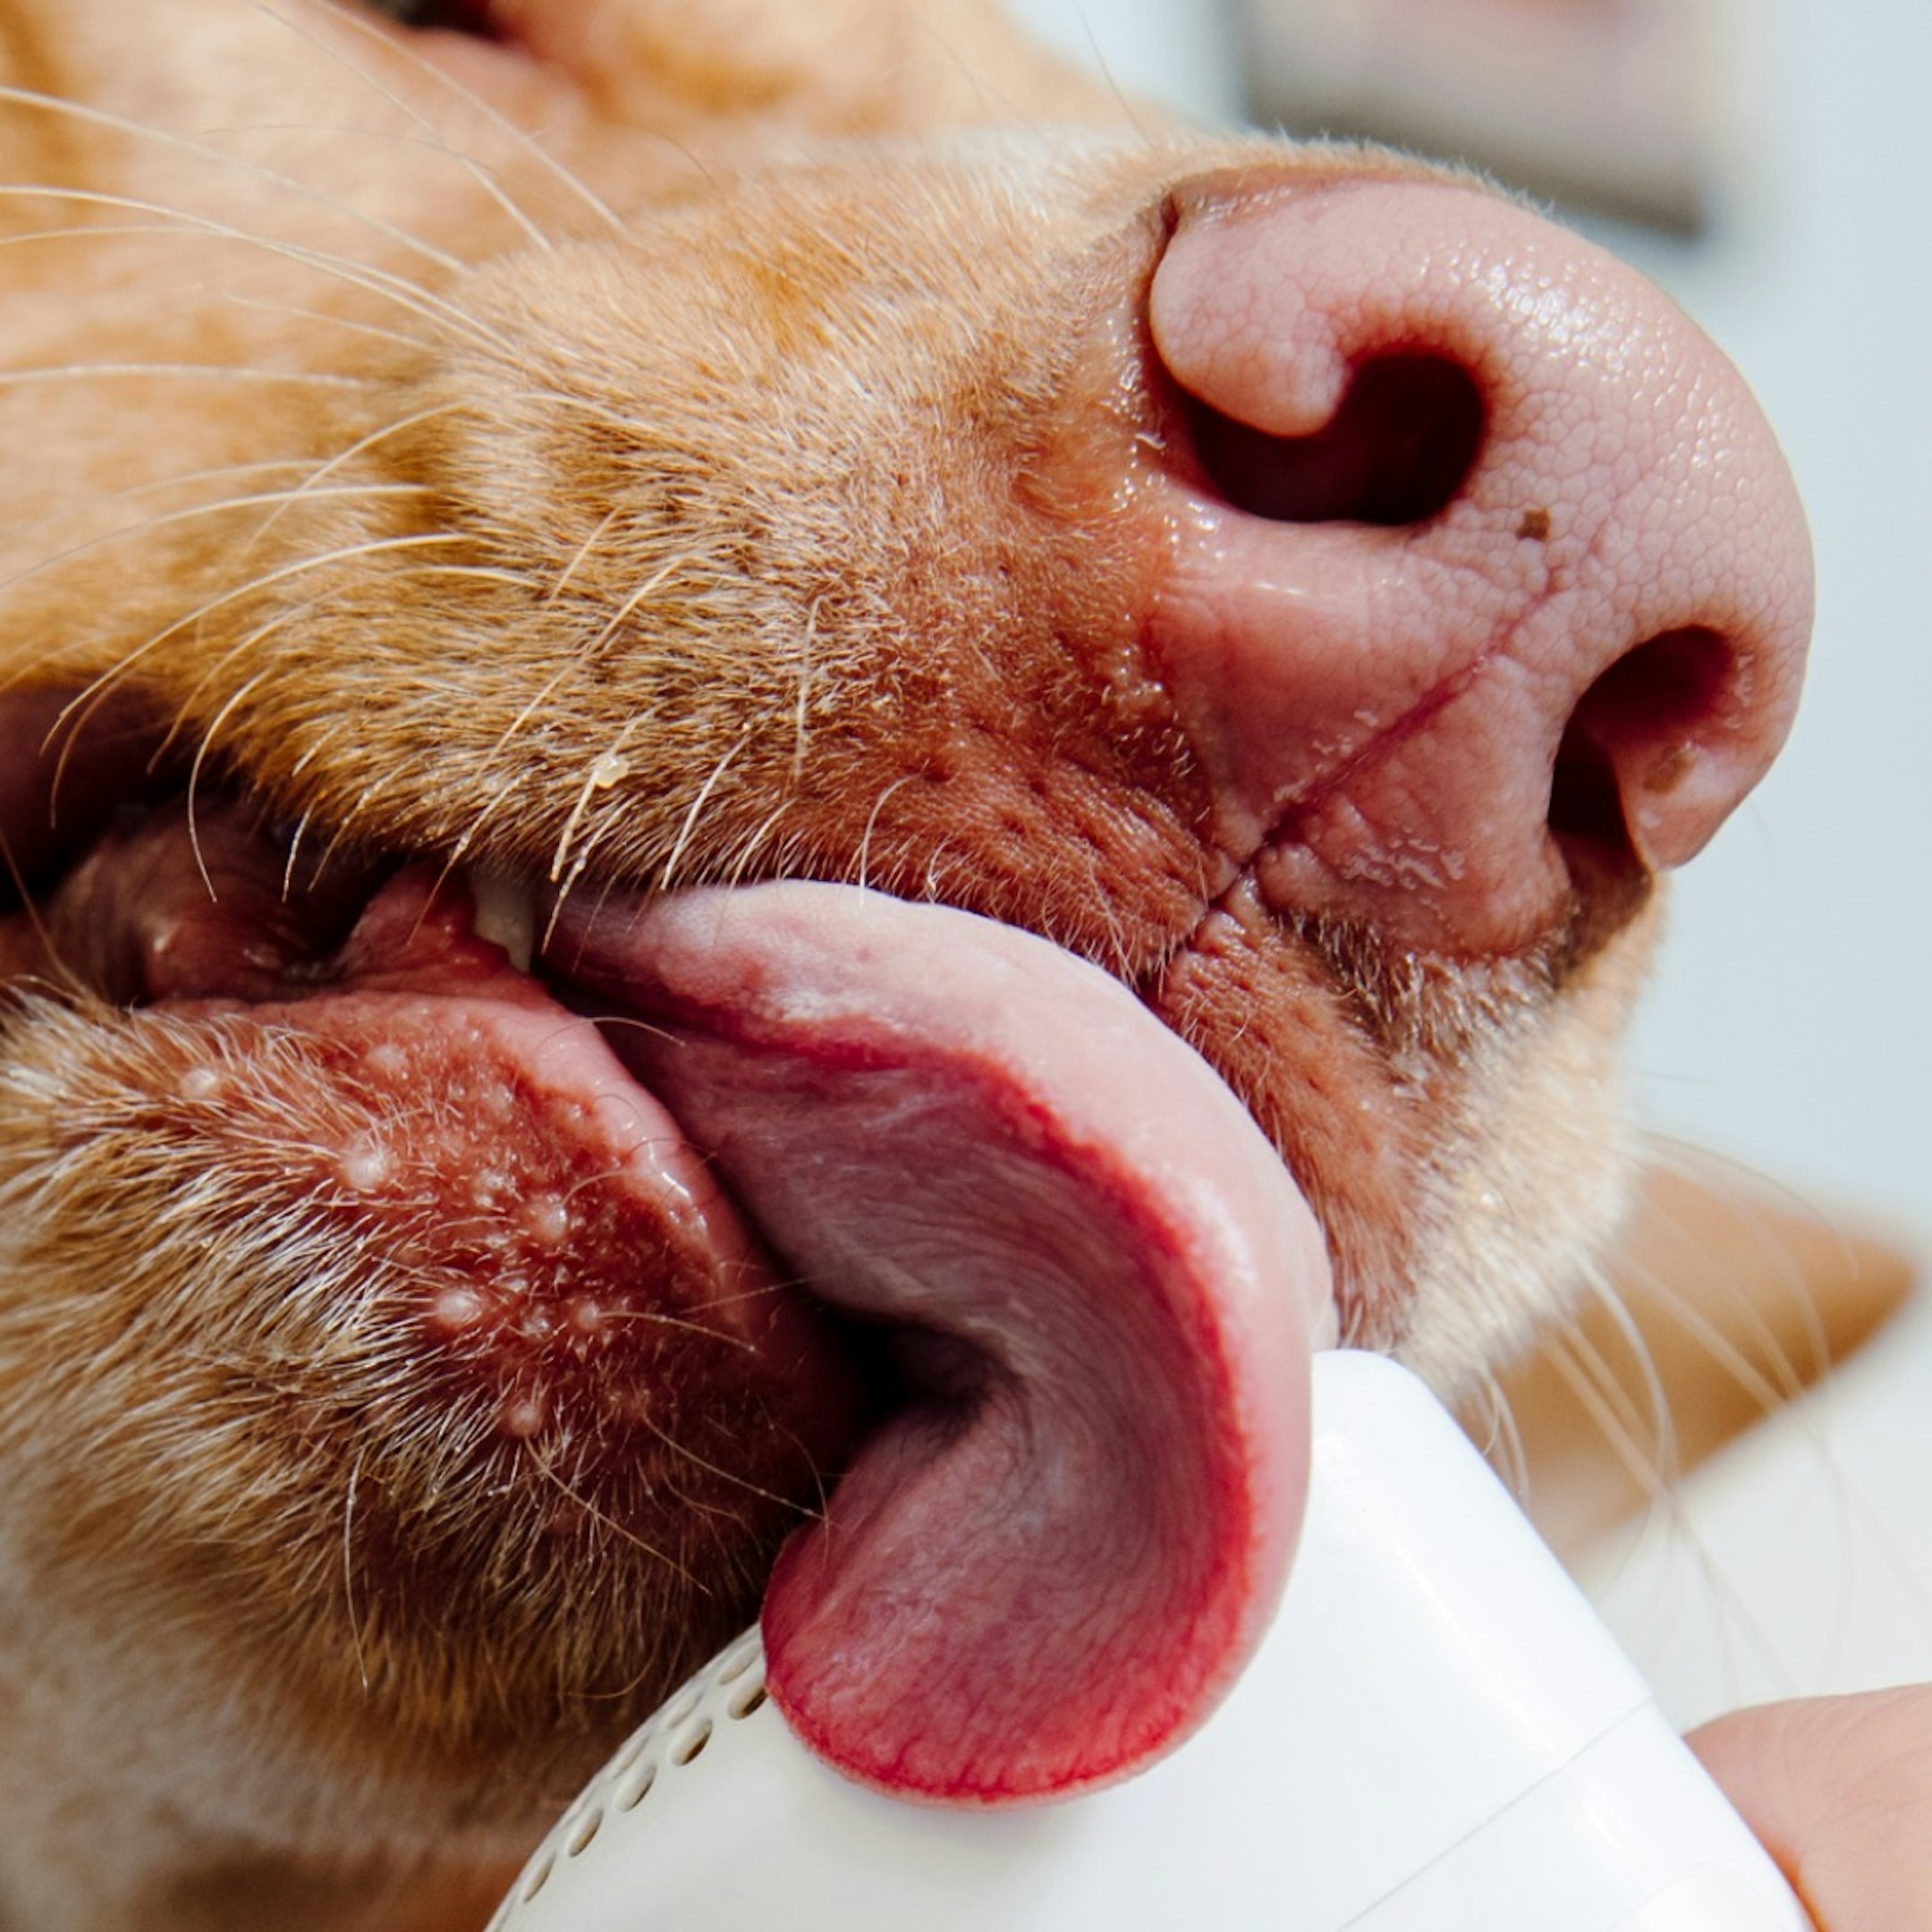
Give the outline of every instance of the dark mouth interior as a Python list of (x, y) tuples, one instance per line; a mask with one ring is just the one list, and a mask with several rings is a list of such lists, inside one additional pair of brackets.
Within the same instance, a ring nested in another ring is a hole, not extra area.
[[(0, 702), (0, 981), (31, 967), (39, 978), (131, 1007), (180, 996), (258, 998), (326, 981), (330, 961), (397, 861), (317, 843), (305, 851), (291, 831), (248, 806), (220, 773), (199, 772), (136, 700), (42, 693)], [(178, 926), (183, 944), (149, 951), (158, 919)]]
[(184, 784), (185, 774), (162, 752), (162, 735), (141, 708), (124, 700), (89, 703), (84, 693), (42, 691), (25, 695), (0, 695), (0, 917), (13, 915), (41, 898), (113, 824)]

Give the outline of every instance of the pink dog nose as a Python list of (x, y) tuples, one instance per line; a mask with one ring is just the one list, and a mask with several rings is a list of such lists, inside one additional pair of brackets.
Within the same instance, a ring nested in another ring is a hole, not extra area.
[(1693, 856), (1768, 766), (1790, 724), (1810, 618), (1809, 540), (1783, 459), (1741, 379), (1681, 311), (1616, 260), (1509, 205), (1460, 187), (1388, 181), (1320, 183), (1221, 178), (1181, 191), (1179, 221), (1152, 284), (1149, 320), (1157, 354), (1177, 391), (1183, 497), (1174, 567), (1147, 631), (1162, 675), (1215, 792), (1217, 838), (1277, 909), (1370, 920), (1401, 944), (1470, 955), (1514, 949), (1549, 933), (1589, 892)]

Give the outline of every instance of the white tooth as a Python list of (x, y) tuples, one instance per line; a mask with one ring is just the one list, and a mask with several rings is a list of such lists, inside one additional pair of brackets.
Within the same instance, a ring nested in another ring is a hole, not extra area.
[(529, 972), (534, 954), (536, 927), (535, 887), (530, 880), (483, 870), (473, 870), (467, 875), (474, 905), (474, 929), (479, 936), (501, 947), (517, 971)]

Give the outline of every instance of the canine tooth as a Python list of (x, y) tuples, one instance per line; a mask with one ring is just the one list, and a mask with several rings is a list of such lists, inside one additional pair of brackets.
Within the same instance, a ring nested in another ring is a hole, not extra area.
[(529, 972), (534, 957), (536, 928), (535, 892), (531, 883), (496, 873), (479, 870), (470, 873), (468, 880), (474, 904), (474, 928), (479, 936), (502, 948), (517, 971)]

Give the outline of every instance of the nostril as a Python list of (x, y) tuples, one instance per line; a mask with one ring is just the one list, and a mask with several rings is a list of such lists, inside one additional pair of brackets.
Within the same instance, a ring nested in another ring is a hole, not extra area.
[(1646, 862), (1639, 826), (1675, 792), (1707, 741), (1731, 729), (1738, 672), (1733, 647), (1723, 636), (1704, 627), (1687, 627), (1658, 635), (1630, 650), (1597, 676), (1580, 699), (1563, 732), (1552, 770), (1548, 827), (1573, 858), (1580, 848), (1590, 850), (1598, 862), (1613, 852), (1631, 865)]
[(1323, 428), (1302, 436), (1276, 435), (1243, 423), (1194, 395), (1182, 395), (1181, 407), (1196, 459), (1222, 499), (1249, 514), (1283, 522), (1352, 521), (1392, 527), (1422, 522), (1438, 514), (1458, 496), (1474, 464), (1487, 423), (1484, 399), (1474, 377), (1455, 362), (1418, 352), (1382, 355), (1358, 367), (1335, 413)]
[(1563, 843), (1579, 842), (1600, 847), (1628, 844), (1628, 833), (1614, 768), (1603, 747), (1572, 724), (1562, 739), (1552, 772), (1548, 819), (1549, 830)]
[(1682, 315), (1612, 258), (1461, 187), (1241, 170), (1182, 183), (1166, 202), (1138, 343), (1149, 410), (1114, 409), (1111, 428), (1156, 427), (1169, 474), (1146, 493), (1167, 544), (1142, 629), (1146, 655), (1199, 768), (1212, 838), (1253, 871), (1270, 906), (1372, 926), (1388, 944), (1476, 958), (1606, 937), (1660, 872), (1694, 858), (1769, 767), (1792, 720), (1810, 614), (1809, 544), (1788, 473), (1748, 390)]

